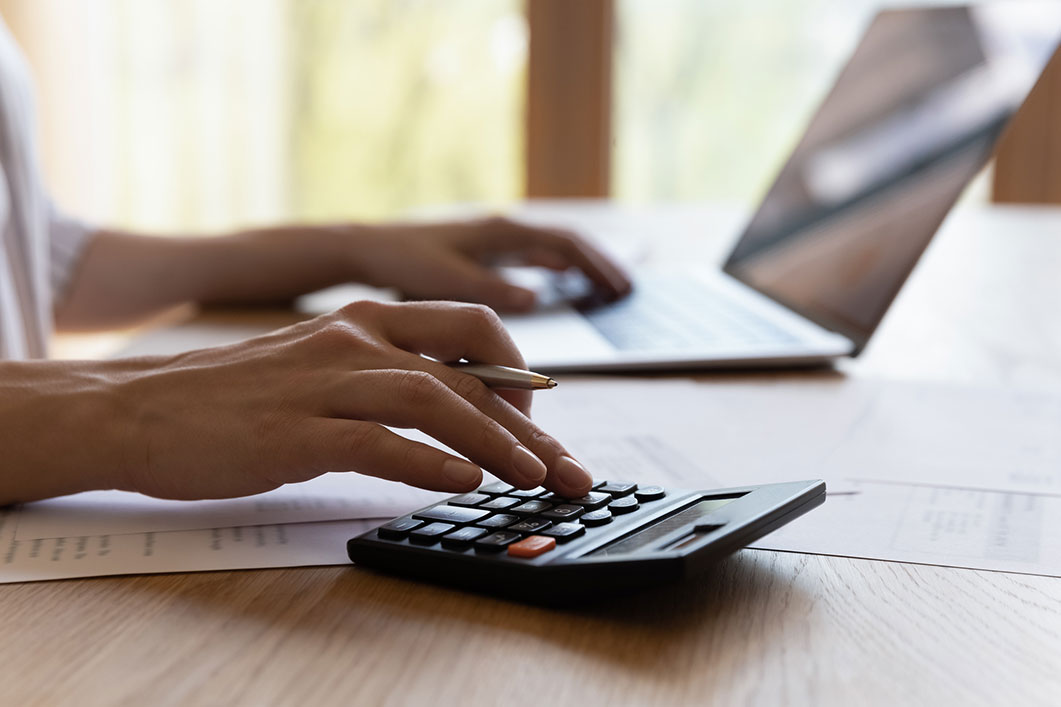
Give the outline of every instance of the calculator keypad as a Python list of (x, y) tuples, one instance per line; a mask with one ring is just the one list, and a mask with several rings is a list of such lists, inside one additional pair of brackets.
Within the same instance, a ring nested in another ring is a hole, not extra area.
[(519, 541), (522, 537), (519, 533), (508, 531), (498, 531), (475, 541), (475, 549), (490, 552), (498, 552), (505, 549), (509, 545), (514, 542)]
[(454, 530), (442, 536), (441, 541), (442, 546), (449, 549), (463, 550), (470, 546), (472, 542), (489, 533), (489, 530), (472, 526), (465, 526), (465, 527)]
[(527, 533), (537, 533), (551, 526), (552, 522), (543, 518), (528, 518), (508, 527), (507, 529), (514, 532)]
[(497, 529), (506, 527), (520, 520), (518, 516), (507, 514), (494, 514), (476, 522), (477, 526), (485, 528)]
[(411, 530), (424, 525), (424, 521), (411, 518), (398, 518), (381, 526), (378, 530), (378, 537), (391, 540), (401, 540), (405, 538)]
[(617, 515), (633, 512), (639, 508), (639, 504), (635, 496), (625, 496), (616, 499), (607, 506), (608, 510)]
[(553, 505), (545, 501), (531, 500), (511, 508), (511, 513), (523, 516), (528, 516), (540, 513), (551, 509)]
[(637, 484), (620, 482), (609, 482), (598, 488), (600, 492), (608, 494), (615, 498), (623, 497), (634, 492), (637, 488)]
[(483, 509), (496, 510), (503, 510), (508, 509), (521, 503), (521, 499), (505, 496), (498, 496), (487, 502), (481, 504), (479, 507)]
[(599, 509), (585, 514), (579, 519), (585, 526), (594, 527), (606, 524), (611, 522), (613, 518), (611, 512), (606, 509)]
[(575, 504), (581, 506), (587, 511), (591, 511), (596, 510), (602, 507), (612, 500), (608, 494), (604, 493), (591, 491), (590, 493), (582, 497), (570, 500), (569, 503)]
[(469, 507), (474, 507), (482, 503), (491, 499), (491, 496), (480, 493), (470, 493), (450, 499), (448, 502), (449, 505)]
[(430, 508), (419, 511), (412, 516), (417, 519), (436, 521), (458, 524), (472, 523), (489, 515), (489, 511), (444, 504), (440, 504)]
[(431, 545), (437, 542), (445, 534), (455, 529), (456, 526), (446, 523), (436, 522), (414, 529), (409, 532), (409, 541), (416, 544)]
[(540, 532), (543, 535), (555, 538), (557, 541), (562, 543), (584, 535), (586, 530), (585, 526), (579, 523), (558, 523)]
[(635, 497), (642, 502), (647, 502), (662, 499), (665, 495), (665, 491), (663, 487), (659, 486), (648, 486), (637, 489), (635, 492)]
[(586, 531), (607, 526), (618, 516), (625, 518), (638, 515), (649, 504), (666, 496), (664, 488), (616, 481), (596, 481), (590, 494), (574, 499), (565, 498), (541, 488), (520, 491), (502, 482), (488, 484), (474, 492), (460, 495), (406, 517), (396, 519), (380, 527), (377, 532), (378, 538), (400, 542), (406, 539), (411, 543), (424, 546), (441, 545), (443, 551), (490, 553), (504, 552), (511, 558), (533, 558), (547, 553), (560, 544), (588, 535)]
[(541, 513), (541, 517), (554, 521), (569, 521), (574, 520), (584, 513), (583, 507), (572, 504), (563, 503)]

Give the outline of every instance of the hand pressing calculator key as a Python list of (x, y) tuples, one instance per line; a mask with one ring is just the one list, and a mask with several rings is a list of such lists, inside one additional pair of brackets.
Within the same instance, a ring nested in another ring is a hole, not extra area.
[(542, 488), (522, 491), (499, 481), (391, 521), (347, 542), (349, 558), (358, 565), (409, 577), (537, 603), (564, 604), (684, 579), (825, 502), (825, 482), (816, 480), (705, 491), (689, 491), (614, 481), (598, 481), (588, 495), (575, 499), (563, 498)]

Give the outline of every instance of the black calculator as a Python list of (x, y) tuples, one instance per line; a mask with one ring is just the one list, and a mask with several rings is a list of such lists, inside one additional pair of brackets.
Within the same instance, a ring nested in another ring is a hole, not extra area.
[(536, 603), (557, 604), (572, 603), (684, 579), (825, 502), (825, 481), (815, 480), (703, 491), (692, 491), (615, 481), (600, 481), (582, 498), (564, 498), (543, 488), (520, 490), (502, 482), (488, 484), (472, 493), (456, 496), (391, 521), (348, 541), (348, 557), (358, 565), (408, 577)]

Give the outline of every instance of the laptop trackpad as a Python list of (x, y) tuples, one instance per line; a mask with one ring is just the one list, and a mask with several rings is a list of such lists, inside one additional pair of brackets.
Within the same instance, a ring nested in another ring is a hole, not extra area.
[(589, 361), (607, 361), (616, 358), (616, 350), (603, 336), (578, 313), (570, 308), (553, 306), (550, 310), (526, 315), (506, 315), (501, 318), (522, 353), (530, 368), (554, 366)]

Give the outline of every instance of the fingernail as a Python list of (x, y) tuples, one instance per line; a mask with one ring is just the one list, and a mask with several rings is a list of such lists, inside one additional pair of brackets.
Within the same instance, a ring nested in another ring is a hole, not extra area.
[(556, 465), (556, 473), (559, 479), (565, 486), (573, 488), (581, 488), (590, 485), (592, 478), (588, 472), (579, 462), (568, 456), (561, 456)]
[(444, 462), (442, 469), (442, 475), (451, 483), (464, 487), (468, 487), (477, 485), (481, 479), (481, 469), (477, 466), (469, 462), (455, 459), (449, 459)]
[(539, 459), (528, 449), (520, 445), (514, 447), (512, 458), (514, 467), (518, 474), (526, 479), (530, 482), (537, 483), (541, 482), (545, 477), (547, 472), (547, 468), (543, 462)]

